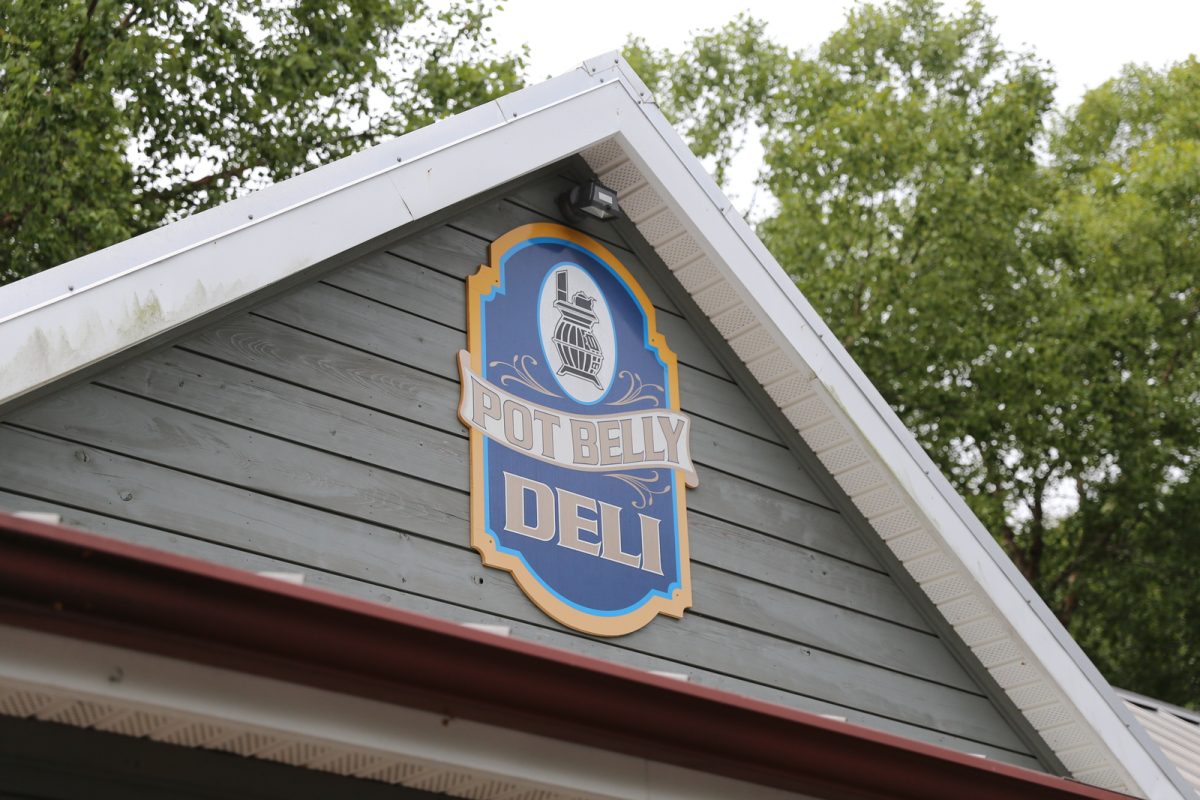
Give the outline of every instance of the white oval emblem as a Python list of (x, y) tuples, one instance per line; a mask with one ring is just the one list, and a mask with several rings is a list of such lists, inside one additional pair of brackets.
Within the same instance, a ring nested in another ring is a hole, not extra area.
[(594, 404), (604, 397), (612, 384), (616, 359), (616, 340), (611, 313), (600, 289), (586, 271), (576, 264), (562, 263), (551, 270), (542, 286), (538, 302), (540, 339), (548, 364), (558, 383), (571, 398), (583, 404)]

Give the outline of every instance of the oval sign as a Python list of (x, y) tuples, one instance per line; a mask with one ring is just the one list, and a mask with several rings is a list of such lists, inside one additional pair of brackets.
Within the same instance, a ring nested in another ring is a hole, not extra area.
[(558, 385), (571, 397), (582, 404), (593, 405), (606, 395), (612, 385), (617, 358), (615, 333), (608, 304), (596, 283), (580, 265), (565, 261), (549, 270), (544, 278), (538, 301), (539, 335), (544, 356)]

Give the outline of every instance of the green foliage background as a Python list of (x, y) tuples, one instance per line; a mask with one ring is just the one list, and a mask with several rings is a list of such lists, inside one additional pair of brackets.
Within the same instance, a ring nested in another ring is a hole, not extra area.
[(421, 0), (149, 0), (131, 3), (118, 0), (8, 0), (0, 5), (0, 283), (10, 281), (122, 240), (267, 183), (283, 179), (520, 87), (523, 55), (497, 54), (486, 29), (490, 8), (481, 0), (464, 0), (435, 13)]
[[(979, 4), (952, 15), (931, 0), (859, 5), (815, 53), (797, 53), (773, 43), (765, 25), (746, 16), (698, 37), (682, 52), (655, 51), (635, 38), (625, 53), (690, 143), (723, 180), (746, 137), (761, 135), (766, 155), (759, 182), (779, 203), (758, 225), (759, 233), (870, 377), (1102, 671), (1116, 684), (1196, 708), (1200, 702), (1200, 483), (1196, 467), (1200, 449), (1200, 64), (1194, 58), (1162, 71), (1130, 66), (1064, 115), (1053, 111), (1053, 72), (1030, 54), (1006, 51)], [(12, 0), (0, 6), (0, 284), (45, 269), (511, 91), (522, 84), (523, 55), (499, 53), (488, 36), (486, 0), (468, 0), (436, 14), (421, 0), (215, 0), (124, 2), (113, 0)]]
[(1185, 705), (1200, 706), (1200, 475), (1200, 337), (1200, 64), (1194, 58), (1163, 71), (1130, 66), (1063, 115), (1053, 112), (1053, 72), (1031, 55), (1004, 50), (980, 4), (951, 15), (931, 0), (859, 6), (814, 54), (795, 53), (771, 42), (765, 25), (746, 16), (698, 37), (682, 53), (655, 51), (634, 38), (626, 55), (657, 92), (664, 110), (721, 178), (746, 135), (761, 135), (766, 155), (759, 182), (779, 203), (757, 226), (768, 247), (1069, 630), (1115, 684)]

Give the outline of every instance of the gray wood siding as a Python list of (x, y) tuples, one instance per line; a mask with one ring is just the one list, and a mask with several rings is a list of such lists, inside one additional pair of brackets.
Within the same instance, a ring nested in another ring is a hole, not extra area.
[(580, 635), (549, 620), (521, 594), (507, 573), (485, 569), (469, 546), (467, 434), (456, 418), (458, 389), (455, 353), (465, 345), (465, 279), (486, 260), (488, 242), (517, 225), (554, 217), (553, 199), (563, 180), (549, 177), (328, 274), (321, 279), (20, 409), (0, 423), (0, 506), (61, 512), (66, 522), (119, 538), (253, 570), (303, 571), (308, 584), (450, 619), (510, 625), (513, 635), (646, 669), (686, 673), (704, 684), (1035, 768), (1036, 759), (798, 459), (782, 442), (675, 305), (654, 276), (610, 227), (592, 226), (648, 291), (669, 344), (679, 354), (682, 406), (693, 418), (700, 487), (688, 493), (694, 605), (681, 621), (662, 618), (632, 635), (609, 640)]

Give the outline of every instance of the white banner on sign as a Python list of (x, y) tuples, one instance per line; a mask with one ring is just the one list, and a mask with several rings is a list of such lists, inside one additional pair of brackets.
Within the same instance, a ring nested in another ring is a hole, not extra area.
[(462, 350), (458, 357), (462, 388), (459, 415), (464, 423), (505, 446), (534, 458), (571, 469), (609, 472), (639, 468), (682, 469), (688, 487), (696, 487), (698, 480), (690, 453), (690, 419), (670, 409), (659, 408), (614, 414), (590, 415), (566, 413), (519, 398), (471, 371), (469, 352)]

